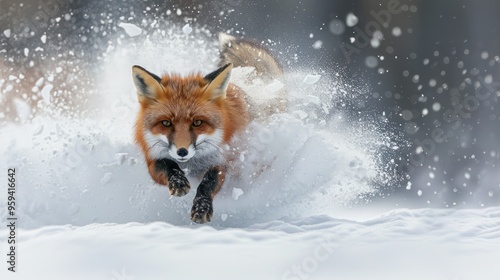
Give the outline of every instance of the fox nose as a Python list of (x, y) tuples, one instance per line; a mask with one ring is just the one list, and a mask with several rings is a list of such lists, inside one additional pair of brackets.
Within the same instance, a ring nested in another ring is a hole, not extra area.
[(184, 148), (181, 148), (177, 150), (177, 154), (181, 157), (184, 157), (188, 155), (188, 150)]

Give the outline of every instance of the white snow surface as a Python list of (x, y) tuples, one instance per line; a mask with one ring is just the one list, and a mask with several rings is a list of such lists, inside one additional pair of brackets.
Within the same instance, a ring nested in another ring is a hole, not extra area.
[[(500, 208), (476, 210), (445, 210), (441, 209), (397, 210), (363, 222), (338, 219), (327, 216), (311, 216), (300, 219), (279, 219), (242, 228), (202, 226), (175, 226), (164, 222), (113, 224), (92, 224), (80, 227), (72, 226), (49, 226), (36, 229), (19, 231), (19, 267), (15, 274), (0, 269), (1, 279), (223, 279), (472, 279), (498, 279), (500, 272), (498, 261), (500, 254)], [(1, 230), (0, 241), (5, 244), (6, 230)]]
[[(131, 76), (131, 67), (136, 64), (160, 75), (166, 72), (188, 73), (194, 69), (206, 73), (216, 69), (217, 46), (205, 31), (194, 27), (188, 35), (178, 26), (153, 36), (136, 37), (136, 41), (106, 49), (102, 76), (97, 77), (99, 89), (95, 104), (101, 113), (92, 117), (72, 118), (52, 112), (51, 88), (42, 89), (44, 111), (32, 118), (30, 104), (20, 98), (16, 99), (18, 122), (0, 127), (0, 170), (16, 168), (16, 192), (18, 227), (18, 270), (15, 274), (7, 271), (5, 261), (0, 267), (0, 279), (338, 279), (497, 279), (500, 274), (500, 208), (469, 210), (432, 209), (388, 211), (392, 205), (370, 205), (368, 197), (378, 194), (379, 188), (393, 183), (390, 151), (398, 148), (396, 138), (366, 119), (352, 120), (333, 104), (339, 104), (357, 94), (355, 86), (347, 85), (335, 74), (303, 69), (287, 73), (284, 84), (263, 85), (258, 82), (246, 88), (267, 88), (271, 94), (284, 85), (288, 93), (289, 111), (272, 117), (263, 123), (253, 122), (241, 136), (249, 142), (240, 156), (240, 176), (229, 175), (222, 190), (214, 202), (214, 219), (208, 226), (190, 223), (189, 214), (195, 190), (181, 198), (169, 196), (166, 188), (155, 185), (150, 178), (142, 156), (133, 142), (133, 127), (138, 107)], [(7, 184), (0, 184), (0, 216), (3, 224), (7, 225)], [(8, 231), (5, 226), (0, 229), (0, 252), (6, 252)], [(234, 84), (245, 84), (245, 69), (235, 69)], [(314, 82), (306, 83), (312, 77), (317, 77)]]

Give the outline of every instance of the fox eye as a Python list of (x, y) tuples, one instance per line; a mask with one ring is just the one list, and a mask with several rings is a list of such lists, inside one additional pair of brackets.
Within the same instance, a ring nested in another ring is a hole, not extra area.
[(161, 120), (162, 125), (166, 127), (170, 127), (172, 125), (171, 121), (167, 120), (163, 120), (162, 122)]
[(202, 125), (203, 121), (199, 120), (195, 120), (193, 123), (194, 128), (195, 127), (198, 127)]

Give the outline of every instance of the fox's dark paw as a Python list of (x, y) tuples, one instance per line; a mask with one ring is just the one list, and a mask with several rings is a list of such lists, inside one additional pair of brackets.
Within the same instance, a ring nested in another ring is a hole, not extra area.
[(183, 196), (187, 194), (190, 190), (190, 184), (189, 182), (181, 170), (175, 170), (172, 175), (169, 176), (168, 181), (168, 186), (170, 195), (175, 196)]
[(212, 220), (213, 212), (213, 208), (211, 199), (205, 196), (199, 196), (194, 199), (190, 217), (193, 222), (202, 224), (203, 223), (209, 222)]

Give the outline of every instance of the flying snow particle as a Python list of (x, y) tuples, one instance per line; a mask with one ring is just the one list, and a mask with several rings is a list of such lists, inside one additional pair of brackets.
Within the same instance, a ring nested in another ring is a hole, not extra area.
[(329, 25), (329, 30), (335, 35), (340, 35), (344, 33), (345, 29), (344, 23), (340, 20), (339, 19), (335, 19), (331, 21)]
[(373, 48), (378, 48), (380, 45), (380, 41), (376, 39), (371, 39), (370, 44)]
[(484, 81), (486, 84), (491, 84), (493, 81), (492, 75), (491, 74), (487, 74), (489, 75), (485, 76)]
[(305, 84), (312, 85), (313, 85), (319, 81), (320, 78), (321, 80), (321, 75), (307, 75), (302, 82)]
[(483, 59), (487, 59), (489, 56), (488, 52), (484, 51), (481, 53), (481, 58)]
[(192, 28), (189, 24), (185, 24), (187, 25), (184, 25), (182, 29), (183, 33), (187, 35), (191, 33), (193, 29)]
[(36, 81), (35, 86), (39, 87), (43, 85), (45, 79), (42, 77), (40, 78)]
[(41, 39), (42, 43), (45, 44), (46, 42), (47, 37), (44, 33), (44, 35), (42, 35), (40, 39)]
[(318, 49), (322, 48), (323, 42), (321, 40), (317, 40), (313, 45), (312, 47), (317, 50)]
[(227, 214), (221, 214), (221, 217), (222, 221), (226, 221), (226, 220), (228, 216)]
[(394, 27), (392, 30), (392, 32), (393, 36), (397, 37), (401, 36), (402, 32), (402, 31), (400, 27)]
[(423, 192), (421, 191), (423, 190), (418, 190), (417, 193), (418, 196), (421, 196)]
[(367, 56), (365, 60), (365, 62), (366, 66), (370, 68), (374, 68), (378, 66), (378, 61), (376, 57), (372, 56)]
[(40, 94), (45, 102), (48, 104), (50, 104), (51, 100), (51, 96), (50, 93), (54, 85), (48, 84), (44, 86)]
[(28, 48), (24, 48), (24, 55), (27, 57), (29, 54), (29, 49)]
[(321, 76), (322, 75), (308, 75), (304, 78), (303, 83), (305, 84), (312, 85), (316, 83), (320, 80)]
[(243, 190), (239, 188), (233, 188), (232, 193), (232, 197), (234, 200), (238, 200), (239, 197), (244, 194)]
[(380, 41), (382, 41), (384, 37), (383, 33), (379, 30), (377, 30), (373, 32), (373, 37), (370, 42), (372, 47), (374, 48), (378, 48), (380, 45)]
[(11, 30), (9, 29), (5, 29), (3, 33), (5, 37), (10, 38), (11, 32)]
[(180, 16), (182, 15), (182, 11), (179, 9), (177, 9), (176, 13), (179, 17)]
[(356, 17), (353, 13), (349, 13), (347, 16), (346, 21), (346, 25), (350, 27), (351, 27), (355, 26), (358, 22), (358, 17)]
[(142, 29), (139, 27), (133, 24), (129, 23), (122, 23), (124, 22), (120, 23), (117, 26), (123, 28), (127, 34), (131, 37), (134, 37), (139, 35), (142, 33)]
[(436, 112), (440, 110), (441, 108), (441, 107), (440, 103), (436, 102), (435, 102), (432, 107), (432, 109)]

